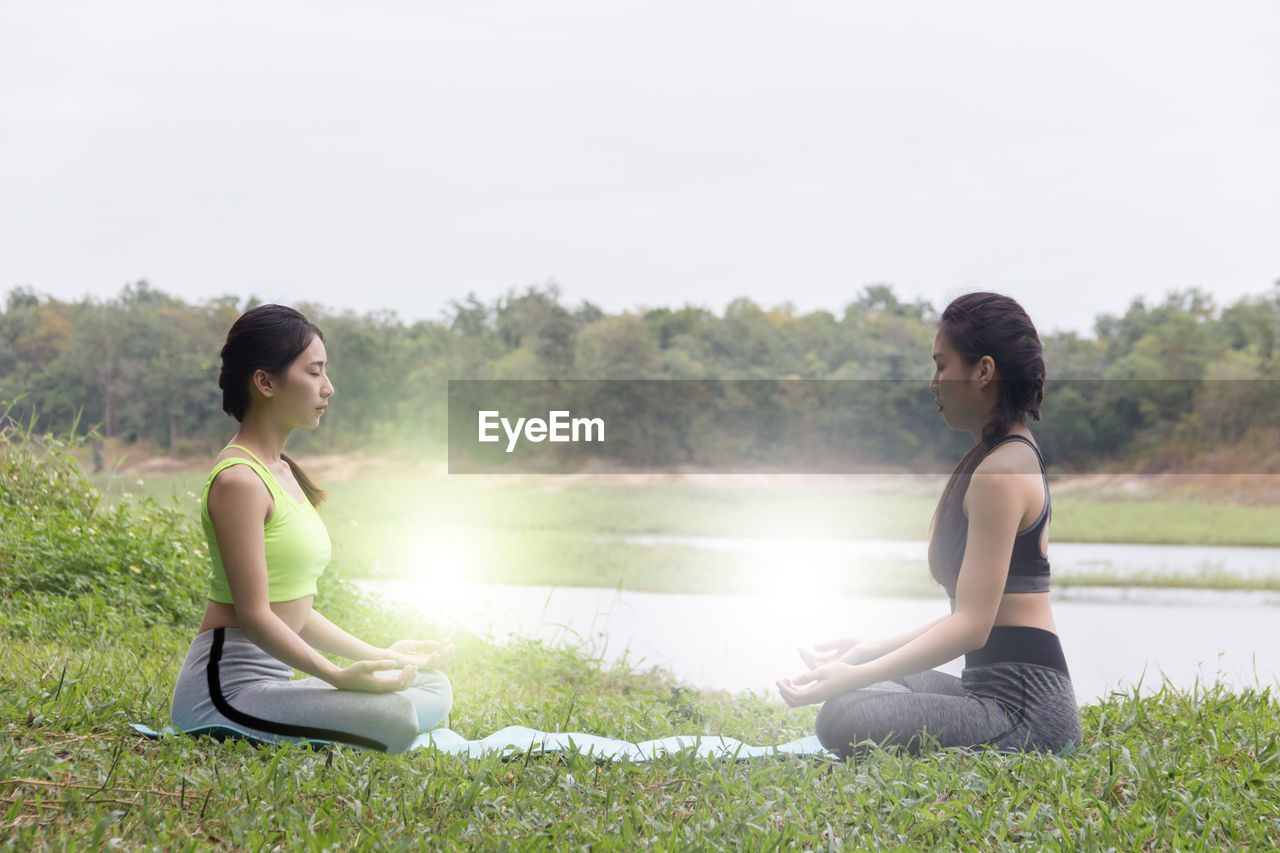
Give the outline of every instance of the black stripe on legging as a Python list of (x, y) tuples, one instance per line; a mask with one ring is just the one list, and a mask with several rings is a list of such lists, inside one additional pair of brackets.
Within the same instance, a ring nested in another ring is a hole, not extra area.
[(216, 709), (231, 721), (266, 732), (310, 739), (342, 742), (385, 752), (389, 749), (386, 744), (363, 736), (334, 730), (265, 720), (240, 711), (232, 707), (222, 693), (218, 666), (221, 658), (224, 638), (224, 628), (215, 628), (207, 671), (208, 685), (211, 699)]

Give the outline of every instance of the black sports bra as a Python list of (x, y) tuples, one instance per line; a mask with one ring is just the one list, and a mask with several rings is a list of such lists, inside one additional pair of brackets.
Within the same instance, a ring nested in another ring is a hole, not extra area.
[(1011, 440), (1020, 440), (1032, 447), (1036, 454), (1044, 477), (1045, 489), (1045, 502), (1041, 513), (1031, 527), (1016, 534), (1012, 551), (1004, 593), (1040, 593), (1050, 591), (1050, 566), (1047, 556), (1040, 549), (1042, 534), (1052, 515), (1046, 469), (1040, 451), (1033, 442), (1021, 435), (1010, 435), (998, 442), (991, 449)]
[(1020, 440), (1032, 447), (1036, 454), (1044, 478), (1045, 502), (1041, 513), (1031, 527), (1015, 536), (1007, 580), (1004, 589), (1004, 593), (1025, 593), (1048, 592), (1050, 584), (1050, 566), (1047, 556), (1040, 549), (1042, 534), (1051, 516), (1051, 508), (1047, 474), (1042, 456), (1034, 443), (1019, 434), (1006, 437), (995, 446), (1011, 440)]

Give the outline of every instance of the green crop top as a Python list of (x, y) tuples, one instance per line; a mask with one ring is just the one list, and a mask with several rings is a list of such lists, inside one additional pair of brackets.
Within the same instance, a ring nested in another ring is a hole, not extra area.
[(212, 560), (208, 598), (218, 603), (233, 604), (232, 598), (207, 505), (209, 489), (216, 476), (226, 468), (240, 464), (247, 465), (255, 471), (265, 484), (274, 501), (274, 512), (263, 528), (270, 602), (288, 601), (316, 594), (316, 582), (331, 558), (331, 544), (325, 527), (315, 508), (306, 499), (300, 502), (285, 491), (270, 471), (247, 449), (238, 445), (227, 445), (248, 454), (251, 458), (233, 457), (225, 459), (215, 465), (206, 481), (201, 497), (201, 517)]

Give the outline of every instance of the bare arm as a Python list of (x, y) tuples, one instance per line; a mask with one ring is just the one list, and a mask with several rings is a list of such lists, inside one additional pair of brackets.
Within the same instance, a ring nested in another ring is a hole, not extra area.
[(321, 678), (337, 687), (381, 692), (405, 688), (417, 673), (407, 669), (400, 679), (379, 679), (372, 676), (373, 671), (396, 668), (395, 662), (384, 657), (378, 660), (362, 660), (352, 667), (342, 668), (327, 659), (286, 623), (270, 607), (264, 540), (264, 520), (271, 509), (270, 495), (258, 475), (246, 466), (237, 465), (227, 468), (216, 477), (209, 490), (208, 507), (231, 594), (237, 622), (249, 640), (288, 666)]
[(938, 620), (913, 639), (891, 653), (866, 664), (865, 677), (872, 683), (928, 670), (984, 645), (994, 623), (1006, 579), (1021, 510), (1012, 481), (1001, 473), (975, 473), (966, 496), (969, 509), (967, 541), (956, 587), (955, 607), (952, 613)]
[(858, 663), (873, 660), (900, 648), (928, 631), (950, 617), (942, 616), (937, 619), (896, 635), (864, 641), (856, 645), (851, 654), (855, 659), (845, 661), (851, 663)]
[(315, 648), (356, 661), (377, 660), (390, 660), (401, 666), (413, 665), (420, 670), (441, 669), (453, 656), (454, 644), (437, 641), (401, 640), (386, 648), (375, 647), (337, 626), (317, 611), (311, 610), (299, 634), (306, 642)]
[(306, 622), (299, 632), (299, 636), (312, 647), (353, 660), (367, 660), (388, 658), (387, 650), (375, 647), (337, 626), (317, 611), (312, 610), (309, 614)]
[(801, 658), (811, 670), (828, 663), (839, 662), (858, 664), (873, 660), (904, 645), (924, 633), (946, 617), (941, 617), (905, 632), (891, 636), (872, 639), (864, 639), (855, 635), (849, 635), (819, 642), (811, 646), (801, 646), (797, 649)]
[[(995, 473), (974, 475), (966, 498), (969, 508), (968, 539), (956, 589), (955, 611), (904, 636), (905, 643), (875, 659), (860, 664), (830, 663), (794, 679), (778, 683), (785, 699), (792, 705), (817, 703), (844, 692), (905, 675), (926, 671), (985, 644), (999, 607), (1021, 511), (1010, 479)], [(796, 687), (814, 682), (810, 688)]]

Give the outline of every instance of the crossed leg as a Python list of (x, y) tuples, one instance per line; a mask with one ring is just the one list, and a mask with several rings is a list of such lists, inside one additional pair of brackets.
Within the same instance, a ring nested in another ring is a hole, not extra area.
[(824, 747), (845, 757), (865, 750), (867, 741), (884, 746), (904, 747), (913, 754), (918, 753), (926, 742), (936, 742), (938, 746), (975, 746), (1007, 736), (1020, 722), (1010, 717), (995, 699), (977, 696), (964, 690), (959, 678), (934, 669), (836, 696), (824, 703), (817, 718), (817, 736)]

